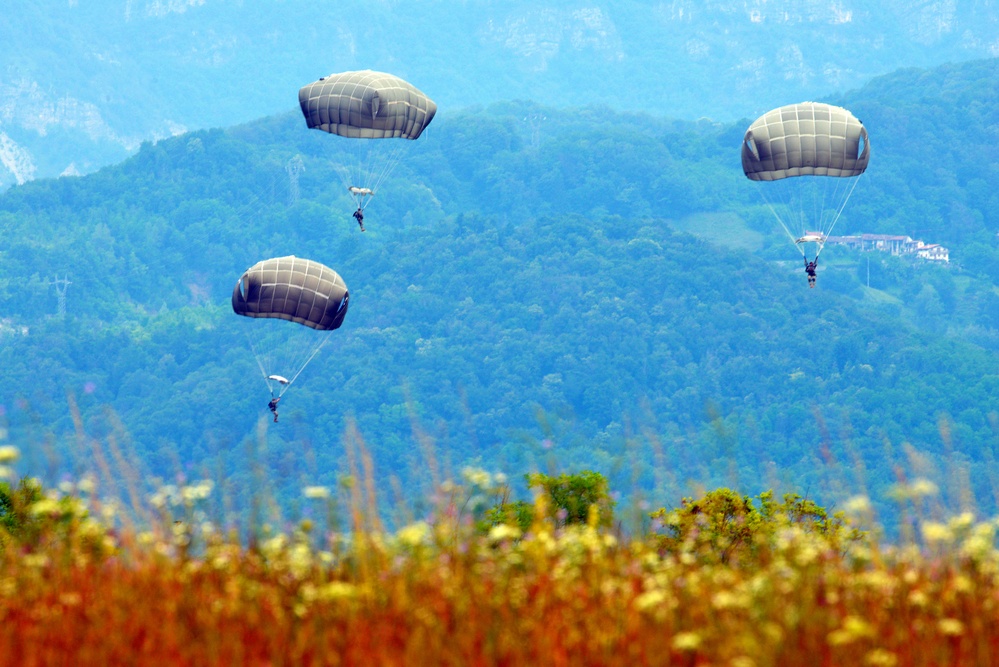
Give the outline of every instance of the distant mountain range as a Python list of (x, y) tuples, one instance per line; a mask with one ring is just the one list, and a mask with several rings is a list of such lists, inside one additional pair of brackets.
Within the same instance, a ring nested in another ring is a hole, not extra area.
[(106, 0), (96, 3), (73, 0), (39, 0), (5, 10), (0, 36), (0, 189), (38, 177), (90, 172), (133, 153), (141, 143), (198, 128), (228, 126), (294, 108), (296, 88), (329, 72), (367, 68), (389, 70), (410, 80), (438, 102), (442, 113), (499, 100), (529, 100), (557, 108), (604, 105), (620, 111), (644, 111), (668, 117), (735, 120), (783, 103), (854, 89), (874, 76), (901, 68), (992, 56), (999, 53), (999, 1), (875, 0), (674, 0), (652, 3), (630, 0), (423, 2), (345, 0), (322, 10), (306, 0)]

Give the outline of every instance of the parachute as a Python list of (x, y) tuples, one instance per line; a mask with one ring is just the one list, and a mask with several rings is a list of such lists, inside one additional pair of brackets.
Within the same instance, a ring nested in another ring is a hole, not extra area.
[[(348, 309), (349, 292), (341, 277), (333, 270), (323, 264), (291, 255), (262, 261), (246, 270), (237, 282), (232, 292), (232, 308), (236, 314), (264, 320), (282, 320), (305, 327), (301, 330), (282, 322), (280, 333), (270, 329), (257, 335), (250, 337), (250, 345), (271, 395), (275, 394), (275, 382), (279, 389), (278, 397), (282, 396), (327, 342), (331, 332), (340, 327)], [(287, 366), (291, 372), (290, 378), (273, 373), (275, 365)], [(304, 336), (292, 335), (296, 331), (306, 332)]]
[(400, 142), (387, 142), (392, 146), (371, 146), (367, 140), (400, 138), (414, 140), (418, 138), (433, 119), (437, 109), (436, 104), (413, 85), (394, 75), (370, 70), (333, 73), (299, 89), (299, 102), (308, 127), (350, 139), (352, 157), (342, 159), (338, 171), (357, 208), (363, 210), (380, 185), (403, 156)]
[(867, 168), (870, 156), (870, 145), (866, 128), (851, 112), (843, 108), (823, 103), (805, 102), (778, 108), (768, 112), (753, 122), (746, 132), (742, 147), (742, 165), (746, 177), (761, 184), (756, 188), (803, 257), (812, 243), (817, 258), (858, 182), (858, 178)]

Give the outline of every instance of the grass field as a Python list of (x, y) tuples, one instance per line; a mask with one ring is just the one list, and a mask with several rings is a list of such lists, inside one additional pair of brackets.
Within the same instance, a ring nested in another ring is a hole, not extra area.
[(748, 227), (741, 217), (736, 212), (714, 212), (691, 215), (679, 220), (670, 221), (670, 225), (676, 229), (693, 235), (705, 241), (735, 250), (755, 251), (763, 247), (764, 235)]

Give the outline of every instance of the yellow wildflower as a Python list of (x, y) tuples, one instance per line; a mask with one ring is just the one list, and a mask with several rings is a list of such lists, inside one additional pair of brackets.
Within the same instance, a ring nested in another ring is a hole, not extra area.
[(695, 632), (681, 632), (674, 636), (672, 643), (673, 648), (677, 650), (692, 651), (696, 650), (698, 648), (702, 641), (701, 637)]
[(941, 523), (928, 521), (923, 523), (921, 527), (921, 531), (924, 539), (928, 544), (935, 544), (948, 543), (952, 541), (954, 536), (952, 530), (947, 526)]
[(425, 522), (420, 521), (402, 528), (397, 532), (396, 536), (400, 543), (406, 546), (415, 547), (424, 544), (429, 541), (432, 534), (431, 526)]
[(874, 633), (873, 629), (869, 623), (860, 617), (854, 616), (847, 616), (844, 620), (843, 627), (829, 634), (829, 642), (834, 645), (848, 644), (856, 641), (860, 639), (872, 637)]
[(510, 540), (515, 540), (520, 538), (522, 533), (518, 527), (506, 524), (499, 524), (491, 528), (488, 535), (488, 539), (494, 543)]
[(328, 600), (339, 600), (352, 598), (357, 596), (359, 592), (356, 586), (346, 582), (335, 581), (323, 586), (319, 592), (319, 597)]
[(889, 651), (882, 649), (876, 649), (867, 653), (864, 658), (864, 664), (873, 667), (895, 667), (898, 662), (897, 656)]
[(942, 634), (950, 636), (959, 636), (964, 634), (964, 625), (960, 620), (952, 618), (947, 618), (939, 620), (938, 624), (938, 628)]
[(659, 607), (666, 599), (666, 595), (664, 591), (659, 589), (655, 589), (644, 592), (635, 598), (635, 607), (640, 610), (643, 611)]

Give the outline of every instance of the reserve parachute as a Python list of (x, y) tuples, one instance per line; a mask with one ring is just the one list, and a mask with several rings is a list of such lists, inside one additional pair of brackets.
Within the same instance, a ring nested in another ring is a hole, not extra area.
[(363, 210), (384, 180), (400, 160), (403, 153), (402, 142), (395, 141), (383, 142), (370, 140), (391, 139), (417, 140), (433, 119), (437, 109), (436, 104), (415, 86), (394, 75), (370, 70), (362, 70), (331, 74), (299, 89), (299, 102), (308, 127), (324, 131), (346, 139), (342, 147), (346, 155), (340, 156), (338, 172), (346, 189), (358, 209)]
[(330, 333), (340, 327), (348, 309), (349, 292), (342, 278), (332, 269), (318, 262), (292, 256), (263, 260), (246, 270), (237, 282), (232, 292), (232, 307), (235, 314), (262, 320), (272, 320), (276, 327), (259, 323), (247, 336), (264, 380), (272, 396), (282, 396), (328, 341)]
[(870, 156), (870, 145), (866, 128), (851, 112), (843, 108), (823, 103), (803, 102), (771, 110), (752, 123), (746, 132), (742, 147), (742, 165), (746, 177), (760, 184), (756, 188), (791, 240), (805, 258), (811, 255), (817, 258), (858, 182), (858, 178), (867, 168)]

